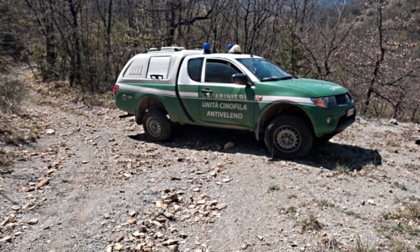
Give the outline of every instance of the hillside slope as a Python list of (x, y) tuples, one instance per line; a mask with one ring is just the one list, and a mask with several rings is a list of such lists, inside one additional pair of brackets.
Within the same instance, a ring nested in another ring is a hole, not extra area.
[[(272, 160), (262, 144), (257, 143), (251, 133), (245, 132), (187, 127), (180, 130), (170, 143), (151, 143), (145, 137), (142, 127), (136, 126), (132, 119), (118, 119), (121, 112), (111, 107), (94, 106), (93, 100), (76, 98), (68, 99), (63, 95), (54, 97), (46, 87), (34, 87), (24, 107), (24, 117), (9, 117), (7, 123), (14, 125), (31, 125), (37, 129), (38, 137), (31, 144), (14, 146), (2, 143), (0, 149), (16, 157), (13, 166), (0, 166), (0, 251), (332, 251), (354, 251), (358, 248), (376, 248), (380, 251), (414, 251), (419, 249), (420, 209), (420, 166), (419, 127), (413, 124), (368, 120), (361, 118), (347, 130), (332, 139), (331, 143), (316, 146), (306, 158), (294, 161)], [(233, 142), (234, 148), (223, 149), (227, 142)]]

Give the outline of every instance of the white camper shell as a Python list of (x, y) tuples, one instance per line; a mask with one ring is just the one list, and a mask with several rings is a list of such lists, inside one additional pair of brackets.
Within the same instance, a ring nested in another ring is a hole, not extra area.
[(160, 83), (175, 83), (178, 69), (177, 68), (180, 64), (183, 58), (188, 55), (192, 55), (203, 54), (203, 50), (186, 50), (182, 47), (162, 47), (160, 51), (154, 48), (150, 49), (147, 53), (141, 53), (136, 55), (128, 62), (119, 75), (117, 82), (129, 82), (134, 80), (138, 83), (149, 83), (153, 80)]

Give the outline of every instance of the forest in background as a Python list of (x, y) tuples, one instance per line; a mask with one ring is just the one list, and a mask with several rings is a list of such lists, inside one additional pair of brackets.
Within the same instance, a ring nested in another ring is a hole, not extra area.
[[(383, 117), (420, 122), (420, 43), (420, 3), (416, 0), (387, 0), (337, 1), (336, 5), (325, 5), (325, 1), (315, 0), (150, 0), (0, 0), (0, 71), (6, 73), (21, 62), (36, 65), (38, 76), (43, 82), (60, 82), (84, 92), (102, 93), (111, 91), (119, 71), (131, 56), (152, 47), (173, 46), (183, 46), (190, 49), (201, 48), (204, 42), (211, 43), (213, 52), (225, 52), (229, 43), (240, 44), (243, 52), (262, 56), (276, 63), (296, 76), (328, 80), (346, 86), (357, 102), (359, 114), (371, 117)], [(7, 82), (2, 81), (0, 85), (5, 86)]]

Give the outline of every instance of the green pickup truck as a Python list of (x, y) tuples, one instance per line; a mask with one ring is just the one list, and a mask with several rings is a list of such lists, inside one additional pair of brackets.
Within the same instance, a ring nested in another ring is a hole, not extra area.
[(131, 58), (122, 70), (118, 78), (113, 90), (117, 108), (127, 112), (127, 116), (135, 116), (136, 124), (143, 125), (146, 136), (153, 141), (166, 141), (171, 135), (171, 123), (195, 125), (253, 131), (258, 141), (263, 139), (268, 151), (275, 157), (291, 159), (307, 155), (315, 140), (327, 141), (353, 123), (356, 114), (354, 101), (346, 89), (339, 85), (325, 81), (300, 78), (296, 78), (264, 58), (254, 55), (226, 53), (206, 53), (206, 50), (187, 50), (181, 47), (165, 47), (158, 50), (154, 49), (147, 52), (138, 54)]

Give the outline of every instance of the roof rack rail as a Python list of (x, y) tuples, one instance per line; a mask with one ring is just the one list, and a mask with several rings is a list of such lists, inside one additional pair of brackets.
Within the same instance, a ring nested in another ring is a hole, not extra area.
[(185, 50), (185, 48), (183, 47), (161, 47), (161, 51), (178, 51)]

